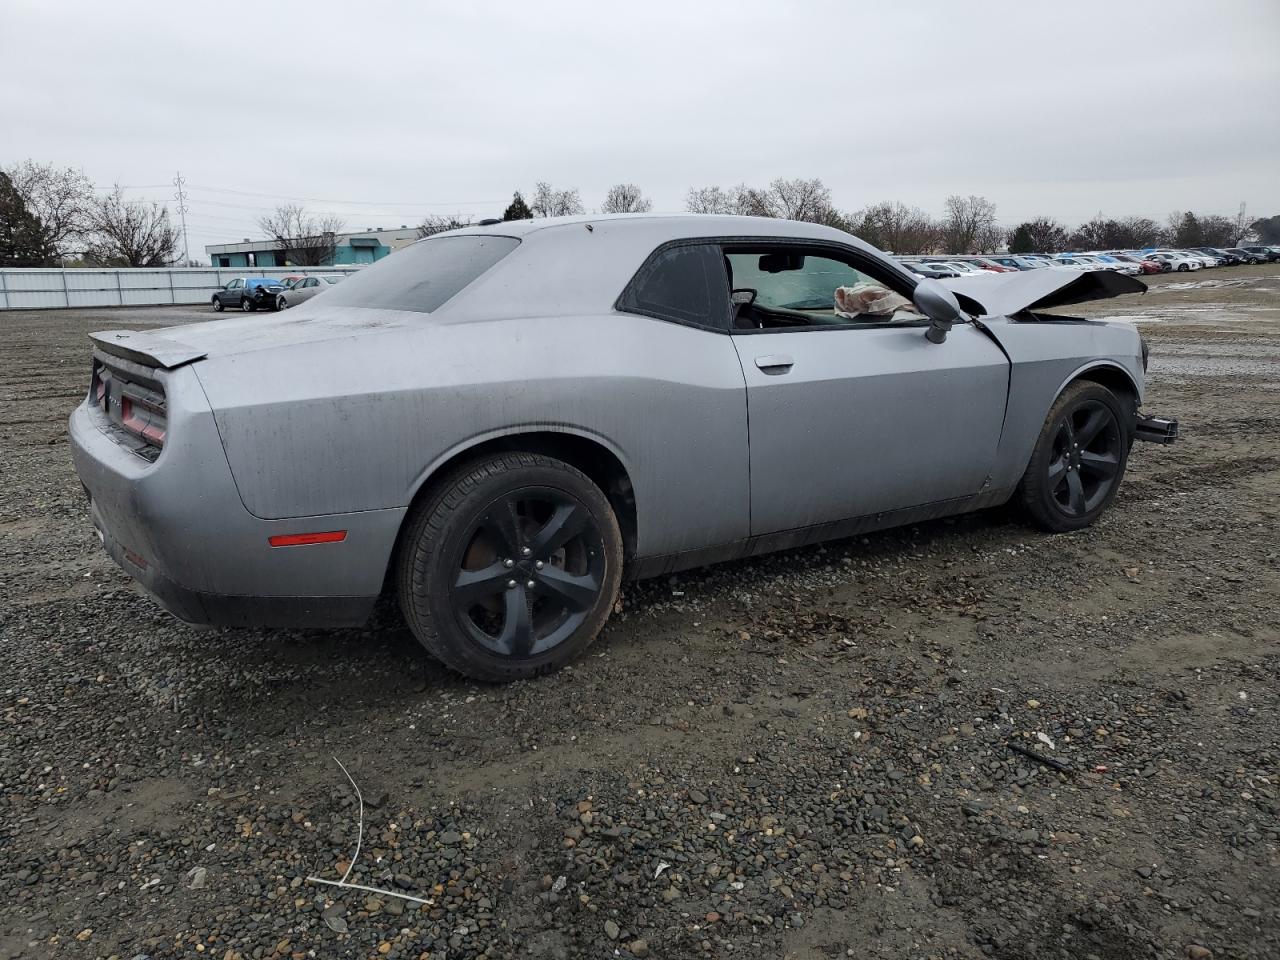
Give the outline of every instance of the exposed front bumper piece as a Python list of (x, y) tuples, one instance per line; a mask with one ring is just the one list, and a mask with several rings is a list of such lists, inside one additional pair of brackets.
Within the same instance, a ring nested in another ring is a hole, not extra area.
[(1143, 441), (1164, 444), (1173, 444), (1179, 437), (1179, 425), (1176, 419), (1163, 418), (1139, 413), (1136, 418), (1135, 425), (1135, 439)]

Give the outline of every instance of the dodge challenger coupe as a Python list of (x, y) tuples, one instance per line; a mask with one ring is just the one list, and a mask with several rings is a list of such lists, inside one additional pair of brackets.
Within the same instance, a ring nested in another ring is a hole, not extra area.
[(1139, 281), (1110, 273), (1038, 270), (938, 281), (920, 277), (845, 232), (807, 223), (741, 217), (632, 215), (487, 223), (423, 239), (283, 315), (94, 335), (91, 387), (69, 422), (74, 461), (89, 497), (91, 518), (109, 553), (167, 609), (188, 622), (235, 626), (348, 626), (363, 623), (383, 590), (393, 590), (415, 635), (442, 662), (478, 680), (509, 680), (549, 671), (582, 654), (613, 609), (621, 581), (1015, 501), (1034, 522), (1048, 531), (1070, 531), (1091, 524), (1115, 497), (1134, 438), (1171, 442), (1177, 422), (1141, 415), (1147, 349), (1132, 325), (1044, 315), (1042, 308), (1145, 289)]

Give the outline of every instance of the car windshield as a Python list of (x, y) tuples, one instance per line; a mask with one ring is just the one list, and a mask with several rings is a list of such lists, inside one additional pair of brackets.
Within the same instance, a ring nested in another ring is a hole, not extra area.
[(342, 289), (325, 294), (324, 302), (332, 306), (368, 307), (429, 313), (437, 309), (517, 247), (520, 241), (513, 237), (490, 235), (465, 235), (449, 237), (436, 237), (414, 243), (347, 278), (339, 285)]

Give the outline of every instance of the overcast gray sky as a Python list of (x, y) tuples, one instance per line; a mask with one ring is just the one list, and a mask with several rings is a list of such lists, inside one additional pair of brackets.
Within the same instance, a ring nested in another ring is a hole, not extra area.
[(203, 245), (260, 235), (255, 218), (286, 198), (307, 198), (309, 208), (341, 213), (350, 229), (417, 223), (425, 213), (499, 214), (513, 193), (541, 180), (578, 189), (590, 211), (615, 181), (637, 182), (661, 211), (681, 210), (689, 186), (768, 183), (773, 177), (822, 177), (842, 210), (896, 198), (938, 214), (948, 193), (981, 193), (994, 201), (1005, 224), (1043, 213), (1074, 223), (1098, 213), (1166, 217), (1175, 208), (1233, 215), (1242, 200), (1254, 215), (1280, 214), (1280, 1), (934, 2), (520, 2), (101, 3), (96, 0), (4, 0), (0, 5), (0, 166), (28, 157), (83, 168), (102, 188), (119, 181), (135, 196), (170, 201), (175, 170), (188, 179), (192, 254), (203, 258)]

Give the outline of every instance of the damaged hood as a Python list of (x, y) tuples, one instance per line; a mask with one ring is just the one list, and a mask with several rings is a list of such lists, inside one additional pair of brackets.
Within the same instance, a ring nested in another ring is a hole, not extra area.
[(1074, 270), (1049, 267), (1019, 272), (941, 279), (940, 283), (981, 306), (986, 316), (1009, 316), (1028, 310), (1044, 309), (1112, 297), (1123, 294), (1146, 292), (1147, 286), (1135, 278), (1109, 271), (1082, 272)]

